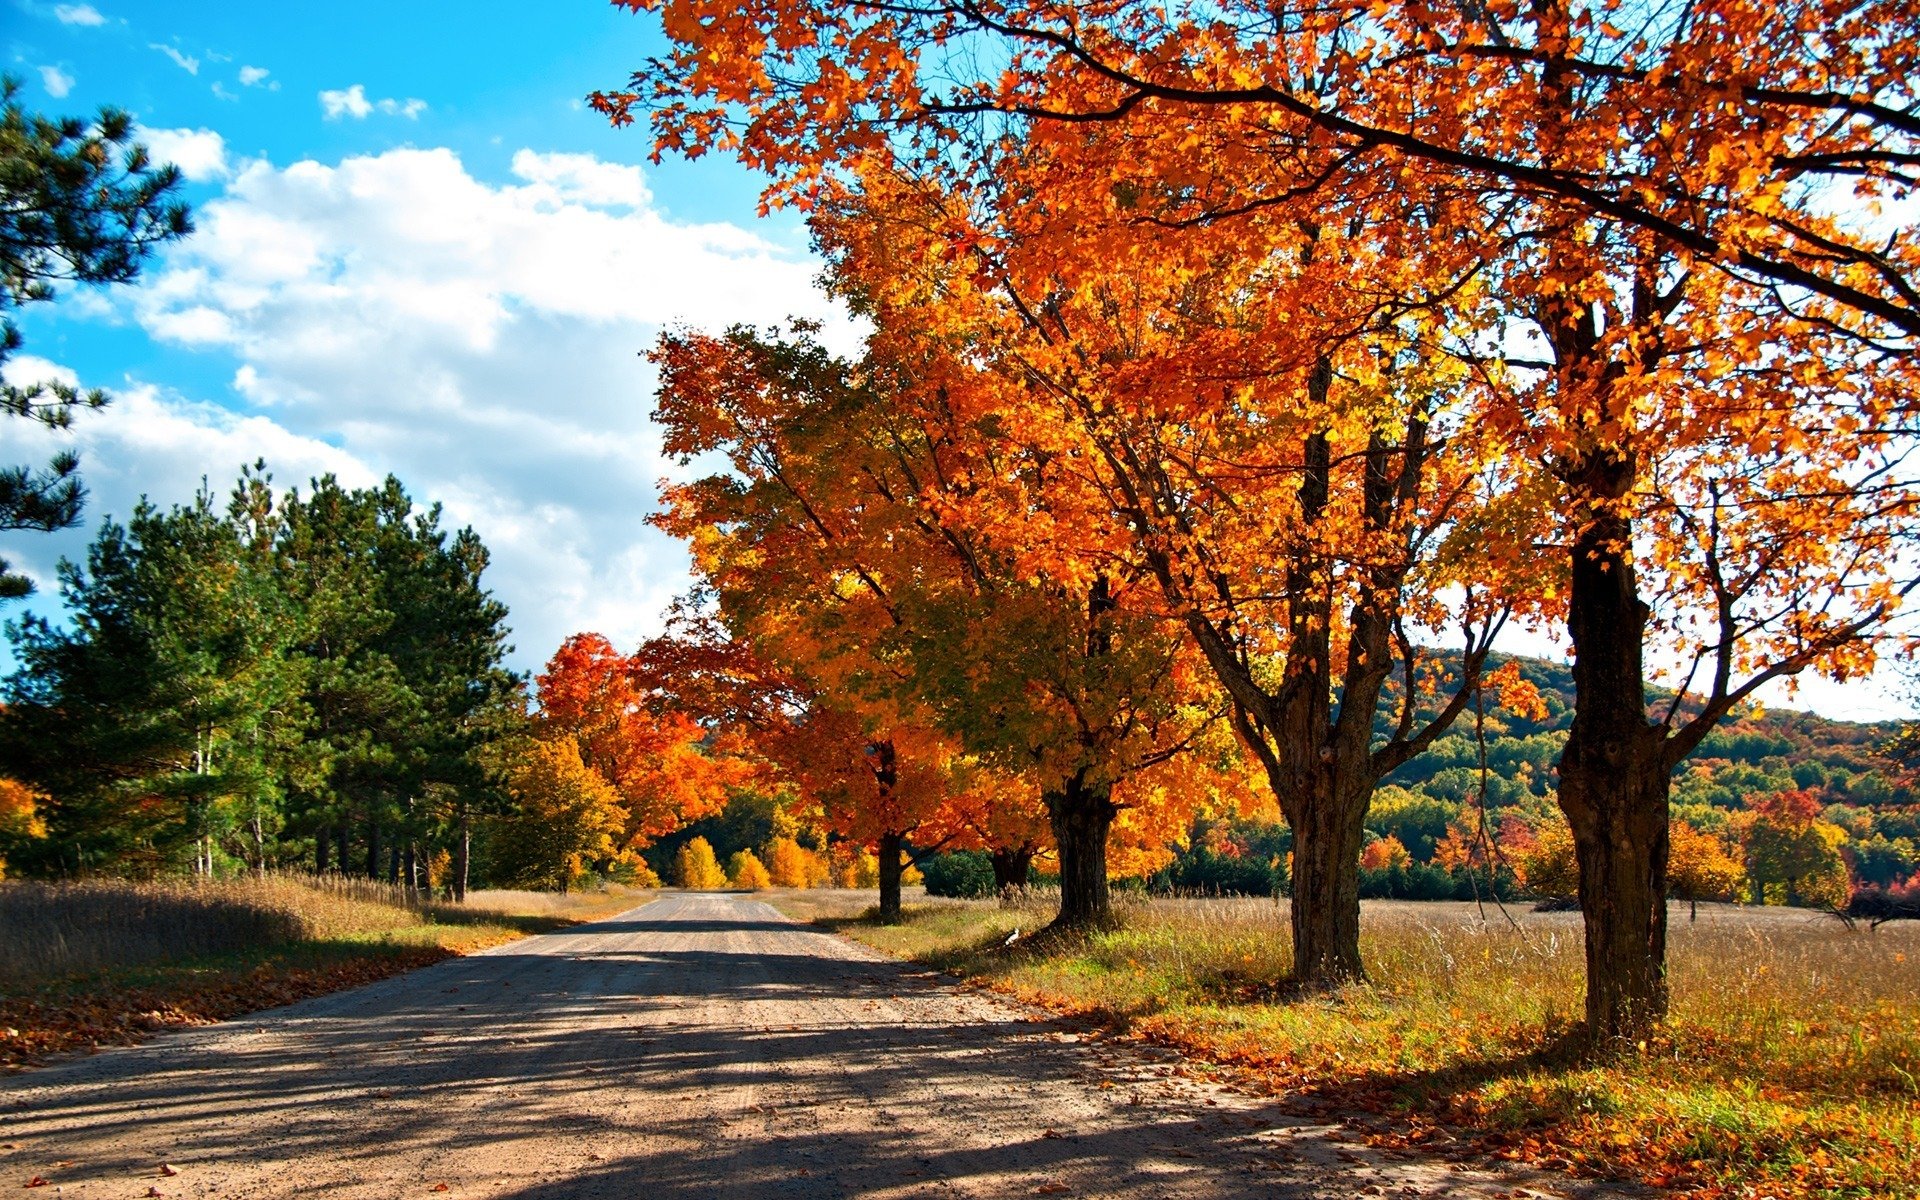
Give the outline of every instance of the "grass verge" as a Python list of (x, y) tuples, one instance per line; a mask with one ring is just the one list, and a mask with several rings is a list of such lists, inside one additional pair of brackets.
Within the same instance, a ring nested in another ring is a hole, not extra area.
[(648, 894), (621, 888), (562, 896), (533, 892), (476, 891), (464, 906), (420, 901), (396, 887), (356, 880), (272, 876), (211, 884), (102, 882), (54, 885), (0, 884), (0, 1070), (20, 1070), (54, 1053), (133, 1043), (167, 1028), (207, 1024), (385, 978), (447, 958), (624, 911), (643, 901)]
[(1596, 1063), (1571, 1048), (1581, 1003), (1582, 945), (1578, 914), (1481, 913), (1472, 905), (1370, 902), (1363, 907), (1363, 942), (1372, 980), (1328, 996), (1290, 997), (1274, 985), (1290, 971), (1285, 904), (1248, 899), (1134, 902), (1111, 932), (1026, 940), (1052, 916), (1045, 904), (932, 901), (911, 908), (905, 924), (885, 927), (854, 911), (851, 897), (807, 893), (779, 901), (791, 914), (839, 929), (881, 950), (949, 971), (1059, 1012), (1087, 1016), (1136, 1037), (1169, 1045), (1328, 1116), (1352, 1121), (1378, 1142), (1405, 1146), (1466, 1135), (1480, 1151), (1579, 1173), (1637, 1180), (1699, 1200), (1739, 1197), (1920, 1198), (1920, 927), (1891, 925), (1873, 933), (1805, 912), (1703, 907), (1698, 922), (1676, 907), (1670, 949), (1674, 1015), (1639, 1052)]

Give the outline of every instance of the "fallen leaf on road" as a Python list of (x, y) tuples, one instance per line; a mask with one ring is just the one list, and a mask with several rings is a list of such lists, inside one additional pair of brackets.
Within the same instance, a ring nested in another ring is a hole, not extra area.
[(1055, 1129), (1048, 1129), (1043, 1132), (1042, 1137), (1046, 1139), (1061, 1139), (1067, 1136)]
[(443, 1182), (435, 1185), (431, 1190), (434, 1192), (439, 1193), (450, 1191), (450, 1186)]
[(1052, 1183), (1042, 1185), (1035, 1189), (1037, 1194), (1056, 1194), (1069, 1192), (1071, 1189), (1069, 1185), (1062, 1183)]
[(23, 1186), (27, 1188), (34, 1188), (47, 1186), (48, 1182), (45, 1178), (35, 1175)]
[(163, 1197), (166, 1195), (156, 1186), (151, 1186), (145, 1194), (148, 1197)]
[(159, 1174), (163, 1177), (171, 1177), (179, 1175), (178, 1169), (169, 1164), (164, 1163), (159, 1166)]

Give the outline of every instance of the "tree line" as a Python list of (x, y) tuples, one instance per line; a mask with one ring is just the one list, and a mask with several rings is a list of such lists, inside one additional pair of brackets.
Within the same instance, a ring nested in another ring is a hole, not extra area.
[(40, 874), (184, 869), (202, 876), (295, 863), (425, 886), (436, 854), (456, 896), (467, 888), (474, 822), (505, 802), (490, 755), (525, 722), (522, 686), (504, 666), (507, 610), (482, 585), (488, 552), (472, 530), (446, 531), (438, 505), (420, 509), (396, 478), (370, 488), (347, 488), (330, 475), (279, 494), (261, 464), (245, 469), (223, 506), (205, 485), (190, 503), (163, 508), (143, 500), (126, 522), (104, 521), (82, 564), (61, 564), (62, 623), (27, 614), (7, 627), (18, 668), (5, 680), (0, 745), (8, 776), (43, 795), (39, 837), (13, 837), (4, 849), (11, 869)]

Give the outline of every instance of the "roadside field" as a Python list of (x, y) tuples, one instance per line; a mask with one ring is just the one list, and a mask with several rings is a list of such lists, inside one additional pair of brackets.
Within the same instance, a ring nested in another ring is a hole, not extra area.
[(1328, 996), (1291, 996), (1280, 985), (1291, 967), (1284, 900), (1125, 900), (1118, 929), (1064, 938), (1033, 936), (1052, 916), (1046, 895), (1019, 902), (918, 900), (901, 926), (872, 925), (853, 894), (793, 893), (770, 898), (789, 913), (827, 925), (871, 945), (1059, 1010), (1087, 1014), (1140, 1038), (1169, 1044), (1329, 1114), (1391, 1114), (1379, 1141), (1421, 1142), (1445, 1129), (1469, 1131), (1488, 1152), (1570, 1170), (1636, 1179), (1694, 1196), (1920, 1197), (1920, 926), (1893, 923), (1875, 932), (1802, 910), (1701, 906), (1697, 921), (1676, 904), (1671, 927), (1672, 1018), (1653, 1042), (1607, 1062), (1582, 1059), (1569, 1036), (1580, 1014), (1583, 961), (1579, 916), (1453, 903), (1365, 902), (1362, 933), (1371, 979)]
[(464, 905), (426, 901), (396, 886), (357, 879), (271, 875), (208, 883), (100, 881), (54, 884), (0, 883), (0, 1069), (20, 1069), (51, 1053), (135, 1042), (160, 1029), (213, 1022), (391, 976), (452, 956), (617, 913), (645, 901), (652, 893), (620, 888), (566, 895), (505, 891), (475, 891)]

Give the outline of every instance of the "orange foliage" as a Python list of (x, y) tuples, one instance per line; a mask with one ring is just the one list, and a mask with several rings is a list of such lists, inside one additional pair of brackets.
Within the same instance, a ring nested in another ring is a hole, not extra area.
[(747, 769), (730, 752), (732, 747), (683, 713), (662, 710), (636, 681), (633, 663), (599, 634), (583, 633), (568, 637), (536, 680), (542, 722), (549, 730), (570, 735), (578, 744), (583, 761), (615, 788), (628, 815), (621, 847), (638, 848), (724, 806), (728, 789), (745, 779)]
[(1360, 860), (1361, 869), (1378, 870), (1394, 867), (1405, 867), (1411, 863), (1411, 855), (1397, 837), (1388, 836), (1369, 843), (1363, 851)]

